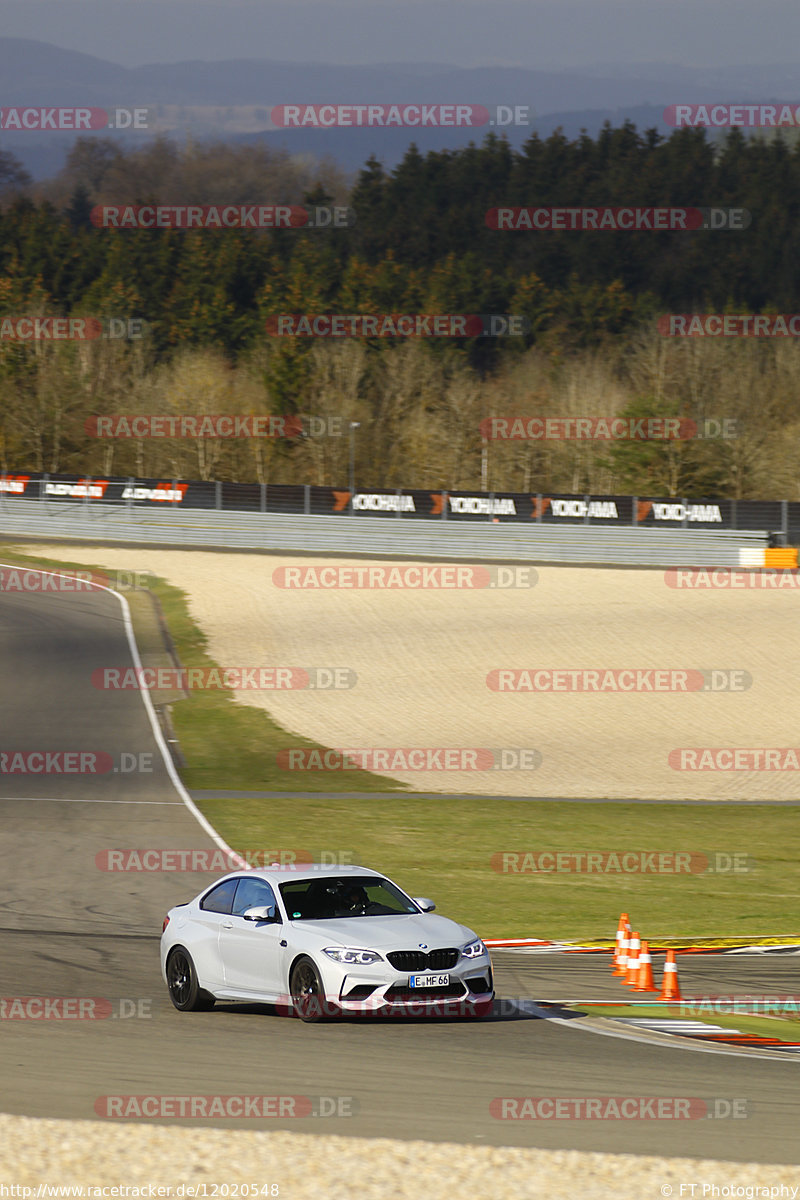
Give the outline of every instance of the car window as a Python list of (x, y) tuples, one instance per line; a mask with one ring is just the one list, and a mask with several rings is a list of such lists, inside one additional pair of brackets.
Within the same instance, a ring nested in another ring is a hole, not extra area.
[(389, 880), (372, 876), (349, 876), (294, 880), (280, 885), (280, 890), (290, 919), (313, 920), (361, 916), (383, 916), (416, 913), (419, 909)]
[(276, 899), (272, 888), (266, 881), (256, 878), (239, 878), (238, 885), (232, 910), (233, 915), (242, 915), (249, 909), (254, 907), (273, 906), (277, 908)]
[(224, 881), (218, 885), (204, 897), (200, 905), (202, 910), (218, 913), (230, 914), (234, 896), (239, 878)]

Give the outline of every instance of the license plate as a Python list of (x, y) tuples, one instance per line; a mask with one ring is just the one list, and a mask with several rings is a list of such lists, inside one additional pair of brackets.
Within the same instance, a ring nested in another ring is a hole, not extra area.
[(449, 974), (421, 974), (410, 977), (409, 984), (410, 988), (430, 988), (444, 986), (448, 986), (450, 982), (450, 978)]

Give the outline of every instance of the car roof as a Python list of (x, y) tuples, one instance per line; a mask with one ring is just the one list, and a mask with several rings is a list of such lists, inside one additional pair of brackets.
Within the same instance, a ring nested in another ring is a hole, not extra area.
[(349, 864), (337, 867), (318, 863), (300, 863), (254, 868), (243, 868), (223, 876), (203, 890), (203, 894), (217, 884), (231, 878), (244, 877), (262, 879), (271, 883), (281, 883), (290, 880), (300, 880), (307, 878), (341, 877), (351, 875), (385, 878), (382, 873), (356, 864)]

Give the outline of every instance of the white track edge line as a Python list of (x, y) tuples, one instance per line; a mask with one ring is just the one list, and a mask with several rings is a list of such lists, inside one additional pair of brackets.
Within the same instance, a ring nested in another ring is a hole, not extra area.
[(643, 1043), (652, 1047), (668, 1049), (678, 1049), (698, 1053), (708, 1053), (744, 1059), (748, 1058), (774, 1062), (779, 1061), (795, 1062), (799, 1060), (789, 1053), (783, 1054), (779, 1051), (768, 1054), (754, 1052), (748, 1047), (742, 1047), (748, 1052), (744, 1053), (736, 1049), (729, 1049), (719, 1044), (695, 1044), (678, 1034), (668, 1034), (648, 1036), (643, 1033), (617, 1031), (584, 1024), (579, 1020), (549, 1017), (550, 1023), (563, 1025), (587, 1033)]
[[(181, 781), (162, 733), (148, 689), (145, 685), (139, 689), (155, 740), (161, 753), (169, 778), (183, 803), (217, 847), (238, 863), (240, 869), (250, 869), (246, 861), (230, 848), (194, 803)], [(93, 581), (86, 581), (92, 586), (108, 592), (116, 597), (120, 602), (125, 630), (134, 665), (141, 681), (143, 669), (133, 629), (129, 605), (123, 594), (111, 588)], [(65, 578), (73, 578), (69, 574), (59, 571), (15, 566), (0, 562), (0, 567), (15, 570), (30, 570), (43, 575), (53, 575)]]

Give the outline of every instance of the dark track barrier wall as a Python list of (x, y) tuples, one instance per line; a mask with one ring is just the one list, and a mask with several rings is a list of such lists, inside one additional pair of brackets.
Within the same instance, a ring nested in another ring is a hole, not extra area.
[(0, 476), (0, 501), (36, 500), (48, 505), (119, 505), (134, 511), (142, 508), (215, 510), (219, 512), (333, 516), (430, 521), (516, 523), (545, 526), (574, 525), (675, 529), (767, 531), (772, 545), (800, 543), (800, 503), (784, 501), (739, 501), (614, 495), (610, 496), (568, 494), (447, 492), (418, 489), (350, 492), (347, 488), (109, 477), (94, 480), (79, 476), (21, 472)]

